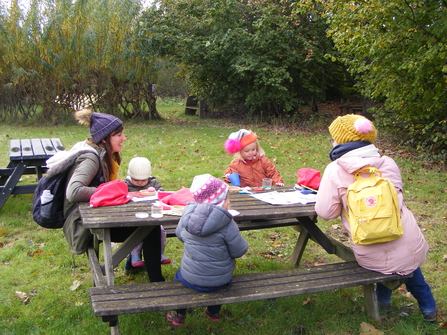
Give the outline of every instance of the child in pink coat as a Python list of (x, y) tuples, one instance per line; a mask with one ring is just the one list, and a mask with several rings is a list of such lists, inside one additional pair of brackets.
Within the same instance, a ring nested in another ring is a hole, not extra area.
[[(402, 179), (399, 168), (392, 158), (385, 156), (380, 156), (378, 148), (373, 144), (377, 133), (373, 123), (361, 115), (346, 115), (336, 118), (329, 127), (329, 131), (332, 137), (331, 142), (333, 147), (330, 153), (331, 162), (326, 168), (320, 184), (315, 207), (317, 214), (325, 220), (330, 220), (341, 217), (343, 225), (350, 237), (350, 244), (357, 261), (362, 267), (385, 274), (391, 274), (396, 273), (402, 275), (414, 274), (406, 283), (406, 288), (417, 300), (424, 319), (429, 322), (434, 322), (436, 318), (436, 304), (429, 285), (425, 282), (420, 266), (424, 263), (429, 247), (412, 213), (404, 204)], [(384, 178), (388, 178), (394, 185), (397, 191), (404, 235), (397, 240), (369, 245), (357, 245), (352, 240), (349, 222), (346, 216), (347, 209), (346, 194), (348, 186), (354, 182), (354, 172), (371, 165), (381, 171)], [(392, 291), (381, 284), (377, 284), (376, 291), (379, 307), (387, 313), (391, 311), (391, 297)]]

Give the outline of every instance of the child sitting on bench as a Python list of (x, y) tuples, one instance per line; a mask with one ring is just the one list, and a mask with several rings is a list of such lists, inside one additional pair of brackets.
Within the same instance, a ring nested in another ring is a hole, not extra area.
[[(248, 249), (248, 244), (240, 233), (237, 225), (229, 211), (228, 185), (209, 174), (195, 176), (190, 190), (194, 197), (195, 202), (190, 202), (184, 210), (176, 230), (176, 235), (184, 244), (184, 253), (182, 257), (180, 269), (175, 275), (174, 279), (189, 288), (204, 292), (214, 292), (227, 286), (231, 282), (236, 263), (235, 259), (244, 255)], [(186, 317), (186, 309), (178, 309), (167, 314), (167, 320), (177, 326), (183, 325)], [(212, 321), (219, 321), (221, 305), (207, 306), (205, 314)]]

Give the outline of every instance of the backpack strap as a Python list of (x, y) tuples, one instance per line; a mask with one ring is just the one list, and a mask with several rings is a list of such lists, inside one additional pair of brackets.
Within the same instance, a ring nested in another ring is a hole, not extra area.
[(376, 168), (371, 166), (366, 166), (354, 172), (354, 181), (358, 180), (359, 178), (363, 178), (361, 175), (361, 173), (370, 173), (370, 177), (371, 176), (378, 174), (380, 175), (380, 178), (382, 178), (382, 172)]

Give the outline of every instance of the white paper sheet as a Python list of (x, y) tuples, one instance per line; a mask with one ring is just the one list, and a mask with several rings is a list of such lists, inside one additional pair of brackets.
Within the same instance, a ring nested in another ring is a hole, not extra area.
[(251, 196), (265, 202), (269, 203), (273, 205), (285, 205), (298, 204), (298, 203), (302, 204), (315, 203), (316, 201), (316, 194), (303, 194), (299, 191), (289, 192), (281, 192), (273, 191), (275, 192), (259, 193), (255, 193), (251, 194)]
[(131, 200), (131, 201), (136, 202), (142, 202), (147, 201), (158, 200), (158, 196), (156, 195), (152, 195), (154, 196), (140, 197), (133, 197)]

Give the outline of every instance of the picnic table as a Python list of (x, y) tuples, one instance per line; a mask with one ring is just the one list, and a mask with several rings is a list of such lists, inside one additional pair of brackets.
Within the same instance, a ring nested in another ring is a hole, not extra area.
[(16, 139), (10, 140), (10, 146), (9, 155), (10, 161), (6, 168), (0, 168), (0, 211), (11, 194), (29, 194), (34, 192), (37, 184), (21, 185), (17, 185), (23, 175), (36, 174), (38, 181), (47, 170), (46, 161), (58, 151), (64, 151), (65, 149), (59, 138), (43, 138), (41, 139)]
[[(138, 218), (134, 215), (139, 212), (150, 213), (150, 202), (130, 202), (124, 205), (92, 208), (87, 203), (79, 204), (80, 212), (84, 227), (90, 229), (96, 236), (94, 246), (89, 248), (88, 254), (94, 285), (89, 291), (95, 316), (99, 316), (110, 325), (111, 334), (119, 334), (118, 315), (222, 304), (265, 299), (273, 300), (280, 297), (309, 293), (362, 285), (365, 298), (366, 309), (369, 317), (376, 320), (380, 318), (374, 290), (374, 282), (393, 283), (390, 287), (396, 288), (400, 285), (402, 277), (395, 275), (387, 275), (364, 269), (357, 264), (351, 250), (323, 233), (316, 223), (317, 217), (313, 204), (303, 205), (299, 204), (274, 206), (254, 198), (248, 194), (230, 193), (231, 209), (238, 211), (239, 215), (233, 217), (241, 231), (291, 226), (300, 226), (301, 231), (299, 235), (290, 262), (297, 266), (301, 259), (306, 246), (310, 237), (328, 253), (338, 255), (345, 262), (309, 268), (298, 268), (266, 272), (235, 275), (232, 284), (227, 288), (216, 292), (204, 294), (184, 287), (181, 283), (169, 281), (160, 283), (135, 284), (115, 286), (113, 270), (148, 233), (157, 225), (162, 225), (170, 237), (173, 233), (179, 221), (179, 216), (165, 215), (161, 219), (147, 218)], [(136, 231), (112, 253), (112, 247), (110, 229), (119, 227), (137, 227)], [(104, 264), (99, 262), (99, 245), (98, 240), (102, 240)], [(289, 192), (292, 188), (285, 187), (280, 189)]]

